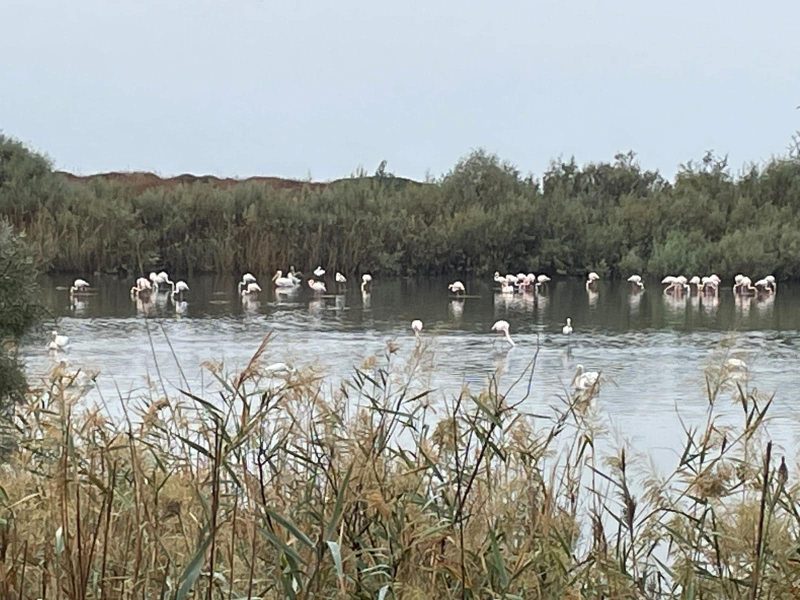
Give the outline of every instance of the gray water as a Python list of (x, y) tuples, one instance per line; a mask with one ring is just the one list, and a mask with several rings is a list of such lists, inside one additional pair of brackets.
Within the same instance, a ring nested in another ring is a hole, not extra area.
[[(220, 387), (200, 365), (205, 361), (221, 361), (230, 373), (245, 365), (268, 332), (274, 334), (263, 362), (288, 362), (297, 367), (313, 366), (335, 384), (371, 355), (383, 355), (388, 341), (398, 343), (397, 362), (408, 360), (417, 344), (409, 325), (413, 318), (424, 321), (422, 340), (427, 349), (426, 377), (440, 399), (453, 397), (465, 383), (477, 392), (495, 372), (509, 386), (539, 350), (533, 386), (522, 408), (539, 415), (565, 397), (577, 364), (604, 375), (596, 407), (615, 438), (647, 453), (671, 456), (681, 446), (682, 424), (702, 425), (708, 412), (704, 372), (729, 356), (745, 360), (749, 366), (747, 385), (775, 395), (770, 431), (781, 446), (796, 448), (800, 427), (795, 408), (798, 403), (800, 344), (800, 286), (784, 284), (772, 298), (735, 300), (727, 285), (716, 302), (691, 298), (676, 300), (662, 294), (659, 282), (649, 282), (645, 292), (633, 295), (625, 283), (601, 282), (596, 294), (588, 294), (580, 280), (553, 281), (539, 298), (518, 294), (508, 297), (495, 293), (490, 280), (466, 281), (469, 298), (453, 301), (444, 278), (376, 280), (367, 300), (354, 283), (341, 293), (315, 297), (307, 287), (292, 295), (277, 297), (264, 276), (259, 300), (241, 303), (234, 278), (200, 276), (189, 279), (190, 290), (185, 303), (176, 305), (164, 294), (148, 305), (130, 300), (131, 281), (108, 277), (90, 278), (94, 292), (71, 305), (66, 289), (72, 277), (49, 277), (42, 282), (42, 297), (70, 342), (67, 351), (53, 354), (46, 349), (49, 327), (25, 339), (22, 352), (33, 384), (58, 361), (100, 373), (88, 401), (103, 399), (110, 405), (156, 394), (164, 388), (172, 395), (184, 388), (209, 397)], [(496, 319), (507, 319), (516, 344), (513, 348), (489, 330)], [(742, 411), (729, 401), (719, 410), (736, 421)], [(567, 316), (572, 317), (574, 332), (569, 338), (560, 332)], [(523, 385), (513, 392), (520, 398), (527, 391)]]

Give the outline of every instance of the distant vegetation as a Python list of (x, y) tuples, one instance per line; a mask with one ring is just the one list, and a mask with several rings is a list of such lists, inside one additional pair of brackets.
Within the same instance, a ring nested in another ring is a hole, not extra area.
[(41, 307), (37, 300), (36, 270), (30, 250), (24, 239), (15, 233), (9, 224), (0, 219), (0, 456), (4, 455), (9, 439), (7, 418), (11, 415), (14, 403), (23, 400), (26, 389), (26, 382), (22, 367), (17, 358), (17, 341), (22, 334), (34, 325), (41, 313)]
[(392, 176), (382, 167), (373, 176), (357, 176), (324, 185), (276, 180), (254, 180), (238, 183), (229, 180), (180, 178), (162, 182), (151, 175), (104, 177), (81, 180), (54, 172), (48, 161), (8, 138), (0, 137), (0, 214), (26, 234), (45, 270), (82, 272), (126, 270), (134, 274), (160, 268), (185, 273), (204, 271), (266, 274), (291, 265), (306, 269), (318, 264), (347, 273), (369, 271), (381, 275), (457, 273), (485, 274), (496, 270), (581, 274), (590, 269), (614, 278), (635, 272), (661, 275), (670, 273), (731, 275), (739, 271), (760, 276), (771, 272), (781, 279), (800, 278), (800, 157), (793, 153), (733, 175), (725, 159), (710, 154), (682, 165), (673, 182), (640, 167), (632, 153), (617, 155), (612, 162), (579, 166), (574, 160), (553, 162), (541, 178), (524, 177), (516, 167), (480, 150), (472, 153), (439, 179), (421, 184)]

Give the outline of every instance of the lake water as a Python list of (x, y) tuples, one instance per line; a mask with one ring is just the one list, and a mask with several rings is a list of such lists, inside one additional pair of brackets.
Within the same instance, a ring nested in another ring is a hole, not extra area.
[[(796, 448), (800, 429), (797, 415), (800, 348), (800, 285), (783, 284), (771, 299), (737, 301), (726, 284), (717, 303), (695, 298), (677, 301), (661, 293), (659, 282), (649, 282), (645, 292), (633, 295), (625, 283), (600, 282), (597, 294), (588, 294), (580, 280), (555, 280), (539, 298), (518, 294), (508, 297), (494, 292), (491, 280), (465, 281), (470, 298), (455, 302), (447, 290), (447, 280), (435, 278), (375, 280), (368, 300), (353, 283), (341, 294), (316, 298), (306, 286), (294, 295), (276, 297), (266, 276), (262, 278), (263, 293), (257, 301), (242, 304), (232, 278), (204, 276), (192, 278), (186, 304), (176, 306), (165, 294), (148, 306), (130, 299), (131, 282), (109, 277), (90, 278), (94, 291), (72, 306), (66, 289), (72, 277), (46, 278), (42, 284), (44, 301), (58, 320), (58, 332), (71, 338), (65, 353), (48, 353), (46, 330), (25, 339), (22, 352), (33, 384), (58, 360), (101, 373), (89, 397), (98, 400), (100, 393), (110, 404), (157, 394), (161, 379), (170, 395), (187, 386), (209, 398), (218, 385), (200, 366), (203, 361), (221, 361), (231, 373), (245, 364), (269, 331), (274, 334), (264, 362), (286, 361), (298, 367), (312, 365), (331, 378), (332, 386), (370, 356), (383, 353), (390, 339), (399, 344), (398, 361), (408, 360), (417, 344), (409, 325), (413, 318), (424, 321), (423, 341), (431, 357), (426, 372), (438, 398), (451, 397), (465, 384), (478, 391), (490, 375), (499, 370), (508, 386), (540, 348), (533, 387), (523, 409), (540, 414), (563, 398), (578, 364), (605, 375), (596, 406), (613, 435), (646, 452), (672, 458), (682, 439), (680, 420), (700, 426), (706, 417), (705, 369), (731, 356), (747, 361), (748, 385), (775, 395), (770, 431), (781, 446)], [(508, 319), (516, 346), (512, 348), (489, 330), (496, 319)], [(726, 401), (720, 411), (737, 420), (742, 410)], [(560, 332), (567, 316), (572, 317), (574, 332), (569, 338)]]

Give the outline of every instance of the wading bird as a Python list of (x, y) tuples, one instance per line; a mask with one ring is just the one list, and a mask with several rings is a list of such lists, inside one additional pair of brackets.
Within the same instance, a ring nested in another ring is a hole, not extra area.
[(317, 277), (323, 277), (326, 271), (320, 266), (318, 266), (313, 272), (313, 274)]
[(564, 325), (562, 329), (562, 333), (565, 335), (571, 335), (573, 332), (573, 328), (571, 322), (571, 318), (568, 317), (566, 320), (566, 324)]
[(152, 284), (147, 278), (141, 277), (136, 280), (135, 285), (131, 288), (130, 292), (133, 299), (135, 297), (149, 295), (152, 291)]
[(595, 387), (599, 382), (600, 374), (597, 372), (585, 372), (583, 365), (577, 365), (575, 375), (572, 382), (573, 389), (577, 391), (584, 391)]
[(595, 272), (590, 272), (587, 277), (587, 280), (585, 284), (586, 288), (589, 289), (594, 286), (596, 282), (600, 279), (599, 275)]
[(636, 286), (641, 290), (643, 290), (644, 289), (644, 285), (642, 281), (642, 277), (638, 274), (634, 274), (627, 278), (627, 281), (632, 284)]
[(463, 295), (465, 292), (465, 288), (464, 284), (460, 281), (456, 281), (448, 285), (449, 291), (456, 295)]
[(504, 320), (499, 320), (494, 323), (492, 327), (492, 331), (504, 334), (505, 338), (512, 347), (516, 345), (509, 334), (510, 326), (508, 322)]
[(70, 289), (70, 295), (86, 292), (90, 285), (86, 280), (78, 278), (74, 280), (73, 284)]
[(261, 287), (256, 282), (252, 282), (247, 284), (241, 292), (242, 298), (248, 298), (252, 296), (255, 296), (262, 291)]
[(317, 294), (326, 293), (326, 288), (325, 283), (320, 281), (316, 281), (313, 279), (309, 279), (307, 283), (310, 288)]
[(242, 289), (246, 286), (251, 283), (256, 283), (257, 281), (256, 277), (248, 272), (243, 275), (241, 280), (237, 286), (237, 293), (241, 293)]
[(416, 337), (419, 338), (420, 334), (423, 329), (423, 324), (421, 320), (417, 319), (411, 322), (411, 327)]
[(190, 289), (188, 285), (185, 281), (181, 280), (174, 284), (174, 287), (171, 293), (171, 297), (174, 301), (177, 296), (180, 301), (182, 301), (184, 292), (186, 292)]
[(277, 270), (275, 274), (272, 279), (276, 287), (281, 288), (285, 288), (294, 287), (298, 285), (298, 280), (294, 276), (290, 275), (284, 278), (282, 270)]
[(69, 343), (69, 338), (63, 335), (59, 335), (57, 331), (53, 330), (51, 333), (52, 338), (48, 345), (48, 349), (52, 351), (56, 351), (63, 350)]
[(371, 289), (372, 277), (369, 273), (364, 273), (362, 277), (361, 289), (362, 293), (369, 293)]

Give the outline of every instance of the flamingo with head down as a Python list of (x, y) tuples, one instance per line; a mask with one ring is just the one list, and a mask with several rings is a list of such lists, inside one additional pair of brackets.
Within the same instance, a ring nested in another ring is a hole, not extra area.
[(513, 347), (515, 346), (515, 342), (512, 339), (509, 332), (510, 330), (510, 326), (508, 322), (504, 320), (499, 320), (494, 323), (492, 327), (492, 331), (504, 334), (505, 338), (509, 344)]

